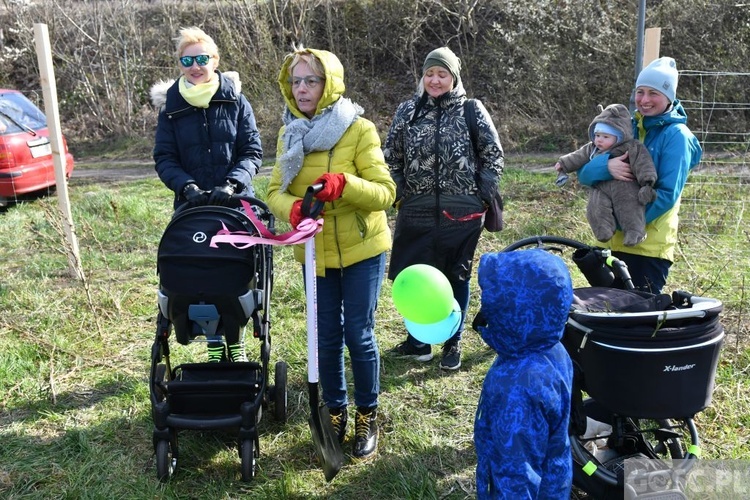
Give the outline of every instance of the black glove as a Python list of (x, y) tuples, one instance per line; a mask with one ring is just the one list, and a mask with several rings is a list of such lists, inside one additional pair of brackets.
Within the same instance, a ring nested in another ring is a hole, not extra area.
[(235, 187), (233, 183), (227, 180), (223, 185), (217, 186), (211, 191), (209, 196), (208, 203), (212, 205), (227, 205), (231, 196), (235, 193)]
[(208, 192), (200, 189), (195, 183), (189, 183), (182, 189), (182, 194), (183, 198), (187, 201), (190, 206), (194, 206), (205, 205), (208, 200)]

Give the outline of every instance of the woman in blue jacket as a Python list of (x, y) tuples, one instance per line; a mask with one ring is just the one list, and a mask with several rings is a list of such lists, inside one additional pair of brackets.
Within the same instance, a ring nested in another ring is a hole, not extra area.
[(158, 175), (164, 184), (175, 193), (174, 208), (188, 202), (194, 204), (224, 204), (232, 194), (253, 195), (253, 177), (261, 166), (262, 154), (260, 135), (250, 103), (241, 93), (241, 83), (236, 72), (221, 73), (217, 69), (220, 59), (217, 46), (211, 37), (197, 27), (182, 29), (177, 40), (177, 60), (182, 76), (176, 81), (158, 82), (151, 90), (151, 102), (160, 110), (155, 137), (154, 158)]
[[(654, 187), (657, 193), (657, 199), (646, 207), (646, 239), (636, 246), (624, 246), (623, 233), (619, 228), (607, 245), (612, 249), (614, 255), (626, 263), (636, 287), (652, 293), (660, 293), (665, 283), (674, 258), (674, 253), (677, 242), (678, 218), (681, 195), (690, 170), (701, 161), (702, 149), (697, 139), (686, 125), (687, 115), (676, 95), (678, 73), (674, 59), (663, 57), (654, 61), (641, 71), (636, 82), (635, 99), (636, 111), (633, 118), (634, 136), (648, 148), (656, 168), (658, 179)], [(577, 172), (580, 183), (590, 186), (602, 181), (613, 180), (631, 181), (635, 179), (625, 154), (611, 159), (607, 153), (594, 158)], [(622, 282), (616, 282), (615, 286), (623, 287)]]

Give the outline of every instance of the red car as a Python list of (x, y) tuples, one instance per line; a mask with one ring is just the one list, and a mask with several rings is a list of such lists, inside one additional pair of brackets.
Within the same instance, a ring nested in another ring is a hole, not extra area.
[[(15, 201), (17, 196), (53, 188), (56, 184), (54, 165), (45, 114), (21, 93), (15, 90), (0, 89), (0, 207), (6, 205), (10, 201)], [(63, 137), (65, 156), (66, 179), (70, 177), (74, 166), (73, 156), (68, 152), (67, 143)]]

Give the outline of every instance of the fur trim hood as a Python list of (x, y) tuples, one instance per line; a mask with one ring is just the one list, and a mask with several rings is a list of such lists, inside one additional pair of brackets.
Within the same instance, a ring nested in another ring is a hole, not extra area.
[[(169, 80), (161, 80), (154, 84), (149, 91), (150, 101), (154, 107), (161, 111), (166, 106), (167, 94), (168, 89), (178, 80), (174, 79)], [(233, 86), (236, 93), (240, 95), (241, 89), (241, 82), (238, 71), (229, 71), (227, 72), (219, 72), (219, 77), (224, 76)]]

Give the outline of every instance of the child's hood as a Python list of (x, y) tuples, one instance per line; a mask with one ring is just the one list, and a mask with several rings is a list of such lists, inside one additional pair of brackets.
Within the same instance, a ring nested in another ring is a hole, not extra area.
[(622, 140), (617, 142), (625, 142), (633, 139), (633, 129), (631, 115), (627, 107), (621, 104), (611, 104), (605, 108), (594, 118), (589, 127), (589, 138), (593, 143), (594, 137), (594, 131), (596, 124), (602, 122), (619, 130), (622, 134)]
[(502, 357), (520, 357), (529, 353), (547, 350), (559, 342), (565, 327), (573, 297), (571, 277), (565, 263), (561, 258), (541, 249), (532, 249), (509, 252), (489, 253), (481, 256), (478, 271), (478, 280), (481, 290), (481, 312), (488, 325), (477, 328), (484, 341)]

